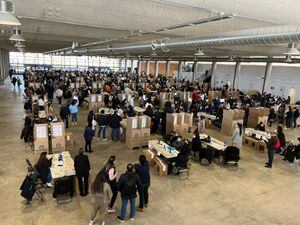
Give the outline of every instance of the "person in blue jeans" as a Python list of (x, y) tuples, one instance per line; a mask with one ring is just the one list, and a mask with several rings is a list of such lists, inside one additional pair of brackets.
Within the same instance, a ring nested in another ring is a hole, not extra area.
[(106, 141), (106, 135), (105, 135), (107, 123), (107, 116), (105, 115), (105, 111), (103, 110), (102, 109), (100, 113), (97, 117), (97, 122), (99, 127), (98, 136), (98, 140), (100, 140), (101, 133), (102, 133), (103, 139), (103, 141)]
[(128, 163), (127, 167), (127, 171), (123, 174), (120, 177), (117, 184), (118, 186), (119, 192), (120, 190), (122, 200), (121, 213), (117, 218), (120, 222), (125, 222), (125, 218), (127, 205), (128, 201), (130, 202), (130, 214), (129, 216), (130, 220), (134, 220), (135, 212), (135, 200), (137, 196), (137, 190), (141, 190), (141, 181), (138, 175), (134, 172), (133, 171), (133, 165)]
[(112, 116), (111, 115), (108, 121), (108, 124), (111, 128), (111, 137), (112, 141), (116, 139), (116, 140), (120, 140), (120, 129), (121, 125), (120, 123), (122, 120), (121, 116), (118, 115), (116, 110)]
[(77, 125), (77, 120), (78, 104), (79, 104), (77, 100), (75, 99), (73, 99), (70, 106), (69, 107), (72, 117), (72, 123), (73, 125)]

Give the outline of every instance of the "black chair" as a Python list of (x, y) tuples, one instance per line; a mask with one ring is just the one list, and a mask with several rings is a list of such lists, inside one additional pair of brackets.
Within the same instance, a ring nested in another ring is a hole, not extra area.
[[(73, 183), (73, 176), (62, 179), (56, 180), (54, 184), (54, 189), (53, 198), (56, 198), (57, 200), (57, 204), (72, 202), (73, 194), (74, 190)], [(61, 200), (63, 201), (60, 201)], [(67, 201), (68, 200), (70, 201)]]

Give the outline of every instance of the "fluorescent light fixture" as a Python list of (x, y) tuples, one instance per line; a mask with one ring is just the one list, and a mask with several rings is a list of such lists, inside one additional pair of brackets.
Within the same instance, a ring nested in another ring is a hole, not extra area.
[(15, 47), (20, 48), (25, 48), (26, 46), (22, 43), (21, 42), (17, 42), (15, 45)]
[(195, 56), (204, 56), (205, 55), (203, 51), (201, 50), (203, 49), (198, 48), (194, 55)]
[(230, 55), (228, 59), (229, 62), (234, 62), (234, 58), (233, 55)]
[(10, 13), (14, 11), (14, 7), (13, 3), (5, 0), (1, 0), (0, 5), (0, 24), (5, 25), (16, 26), (21, 25), (20, 21), (13, 15)]
[(16, 28), (14, 29), (13, 30), (13, 35), (8, 39), (11, 41), (22, 42), (26, 41), (25, 40), (22, 35), (22, 31), (20, 29)]

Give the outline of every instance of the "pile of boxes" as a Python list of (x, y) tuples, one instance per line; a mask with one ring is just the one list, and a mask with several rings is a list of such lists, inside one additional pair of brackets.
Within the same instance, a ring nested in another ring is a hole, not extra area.
[(193, 122), (193, 114), (187, 113), (173, 113), (171, 114), (167, 114), (166, 117), (166, 135), (170, 134), (173, 131), (181, 135), (182, 133), (186, 133), (192, 128)]
[(89, 97), (88, 102), (89, 100), (89, 110), (93, 110), (94, 112), (98, 112), (98, 110), (99, 108), (104, 106), (104, 95), (102, 94), (90, 94)]
[(125, 143), (127, 147), (131, 149), (136, 148), (145, 147), (143, 146), (148, 146), (148, 142), (150, 138), (151, 128), (150, 130), (151, 124), (151, 118), (147, 116), (137, 116), (135, 117), (128, 117), (127, 120), (126, 135), (126, 139)]
[(159, 97), (160, 99), (160, 109), (163, 110), (165, 109), (165, 106), (166, 102), (170, 101), (172, 104), (174, 101), (174, 93), (170, 92), (161, 92), (159, 96), (161, 97)]
[(221, 98), (222, 96), (222, 92), (220, 91), (209, 91), (208, 94), (208, 99), (210, 104), (214, 99), (218, 97)]
[(249, 115), (247, 125), (251, 128), (255, 128), (258, 123), (262, 122), (266, 125), (268, 120), (269, 110), (270, 112), (269, 108), (259, 107), (251, 107), (249, 110)]
[(234, 130), (235, 125), (238, 123), (239, 123), (243, 124), (243, 120), (245, 112), (242, 110), (235, 109), (233, 110), (224, 110), (223, 113), (223, 118), (222, 122), (221, 133), (228, 136), (232, 134)]
[[(72, 135), (66, 136), (65, 133), (65, 126), (63, 122), (53, 122), (49, 124), (45, 123), (46, 124), (35, 124), (34, 127), (34, 150), (36, 154), (38, 154), (42, 152), (52, 152), (53, 154), (58, 153), (59, 153), (66, 150), (66, 138), (68, 144), (71, 144), (73, 140)], [(49, 143), (49, 128), (50, 126), (51, 142), (49, 146)], [(49, 150), (52, 149), (52, 151)]]
[(181, 101), (186, 102), (192, 102), (193, 96), (193, 92), (186, 92), (178, 91), (177, 93)]
[(158, 157), (157, 157), (156, 153), (149, 149), (147, 149), (143, 151), (143, 153), (148, 161), (151, 167), (155, 167), (155, 168), (158, 172), (159, 176), (166, 176), (168, 173), (168, 167), (167, 163), (163, 161), (163, 160)]

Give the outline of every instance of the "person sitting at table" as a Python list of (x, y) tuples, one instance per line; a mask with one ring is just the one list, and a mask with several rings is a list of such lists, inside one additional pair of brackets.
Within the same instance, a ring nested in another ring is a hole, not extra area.
[(51, 185), (52, 178), (50, 170), (50, 168), (52, 164), (52, 159), (47, 160), (47, 152), (42, 152), (40, 155), (39, 159), (35, 167), (39, 174), (39, 177), (43, 183), (47, 185), (47, 187), (53, 187), (52, 183)]
[(188, 165), (189, 158), (187, 152), (185, 151), (183, 151), (179, 153), (175, 159), (175, 162), (173, 162), (173, 172), (177, 174), (180, 171), (178, 170), (187, 169)]
[(227, 146), (224, 152), (224, 166), (227, 162), (232, 161), (238, 162), (240, 158), (239, 153), (240, 155), (240, 149), (234, 144), (230, 146)]
[(265, 126), (263, 122), (261, 121), (260, 123), (256, 125), (255, 130), (257, 130), (265, 132), (266, 128), (265, 130)]

